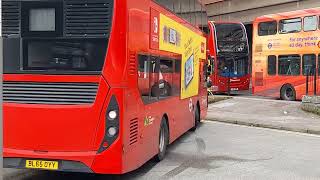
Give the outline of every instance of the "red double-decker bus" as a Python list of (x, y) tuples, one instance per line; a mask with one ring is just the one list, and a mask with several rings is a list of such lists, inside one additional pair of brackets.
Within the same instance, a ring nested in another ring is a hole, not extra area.
[(208, 43), (209, 58), (211, 62), (211, 74), (210, 78), (211, 78), (213, 84), (212, 89), (213, 92), (217, 92), (240, 91), (249, 90), (250, 81), (249, 64), (249, 57), (250, 59), (248, 40), (246, 30), (242, 23), (234, 22), (219, 22), (209, 21), (208, 24), (209, 32), (207, 41)]
[(84, 172), (110, 174), (122, 174), (136, 169), (153, 157), (160, 161), (164, 158), (167, 146), (190, 129), (194, 129), (207, 112), (207, 81), (206, 39), (202, 32), (152, 1), (132, 0), (59, 0), (55, 1), (39, 0), (20, 0), (14, 1), (2, 0), (4, 64), (3, 100), (4, 120), (4, 146), (3, 151), (4, 167), (11, 168), (38, 169), (73, 172)]

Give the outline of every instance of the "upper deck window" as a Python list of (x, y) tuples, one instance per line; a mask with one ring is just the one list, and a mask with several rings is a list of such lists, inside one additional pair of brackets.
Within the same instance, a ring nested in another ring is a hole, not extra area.
[(218, 23), (214, 25), (216, 28), (217, 42), (219, 53), (248, 53), (249, 48), (248, 47), (247, 38), (245, 30), (242, 24), (238, 23), (222, 23), (220, 24)]
[(269, 22), (265, 22), (259, 23), (258, 28), (258, 35), (260, 36), (273, 35), (277, 33), (277, 22), (275, 21), (271, 21)]
[(289, 33), (293, 33), (300, 32), (302, 28), (302, 19), (300, 18), (296, 18), (292, 19), (288, 19), (280, 20), (279, 25), (279, 33), (284, 34)]
[(244, 30), (241, 24), (216, 24), (215, 27), (216, 27), (217, 39), (219, 41), (239, 41), (245, 39), (245, 35)]
[(317, 16), (307, 16), (309, 17), (304, 17), (304, 31), (315, 31), (317, 28)]

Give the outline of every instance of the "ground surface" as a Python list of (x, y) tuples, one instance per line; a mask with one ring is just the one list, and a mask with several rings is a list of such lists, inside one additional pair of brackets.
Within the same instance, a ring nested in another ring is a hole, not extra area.
[[(51, 173), (46, 172), (19, 171), (4, 179), (9, 180), (68, 180), (72, 179), (81, 180), (133, 179), (237, 179), (251, 180), (278, 179), (319, 179), (320, 175), (320, 167), (318, 164), (320, 161), (320, 136), (311, 135), (282, 131), (227, 124), (205, 121), (195, 133), (189, 132), (170, 146), (168, 155), (163, 161), (157, 164), (151, 161), (136, 171), (122, 176), (103, 176), (99, 175)], [(6, 175), (10, 174), (11, 170), (7, 170)]]
[(252, 97), (238, 97), (240, 96), (216, 103), (210, 105), (208, 114), (207, 119), (223, 122), (235, 123), (251, 125), (256, 125), (262, 127), (266, 127), (301, 132), (306, 132), (316, 134), (320, 134), (320, 116), (313, 114), (305, 112), (300, 108), (302, 102), (290, 102), (286, 101), (274, 100)]

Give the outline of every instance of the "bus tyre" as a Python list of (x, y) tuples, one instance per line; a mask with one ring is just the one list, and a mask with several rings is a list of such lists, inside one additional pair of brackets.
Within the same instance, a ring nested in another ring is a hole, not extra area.
[(167, 147), (169, 143), (169, 131), (166, 119), (164, 118), (162, 118), (161, 125), (160, 124), (159, 139), (159, 144), (158, 149), (159, 147), (158, 153), (155, 157), (156, 161), (160, 162), (160, 161), (164, 159), (166, 153)]
[(287, 84), (285, 85), (281, 88), (280, 95), (282, 100), (291, 101), (295, 101), (296, 99), (296, 93), (295, 88), (291, 85)]
[(200, 113), (198, 107), (197, 107), (195, 111), (195, 116), (194, 114), (195, 119), (194, 117), (195, 124), (194, 122), (194, 127), (191, 128), (191, 131), (195, 131), (200, 123)]

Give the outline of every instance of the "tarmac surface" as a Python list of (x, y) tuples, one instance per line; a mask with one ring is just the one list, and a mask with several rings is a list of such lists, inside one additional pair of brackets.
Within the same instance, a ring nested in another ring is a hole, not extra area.
[(158, 163), (150, 161), (136, 171), (121, 176), (99, 175), (72, 173), (45, 172), (35, 171), (21, 171), (10, 173), (11, 170), (7, 170), (5, 180), (84, 180), (133, 179), (187, 179), (240, 180), (270, 180), (279, 179), (283, 180), (314, 179), (319, 179), (320, 175), (320, 167), (318, 164), (320, 161), (320, 136), (300, 133), (259, 128), (208, 121), (204, 121), (196, 132), (188, 132), (169, 147), (167, 156), (162, 162)]

